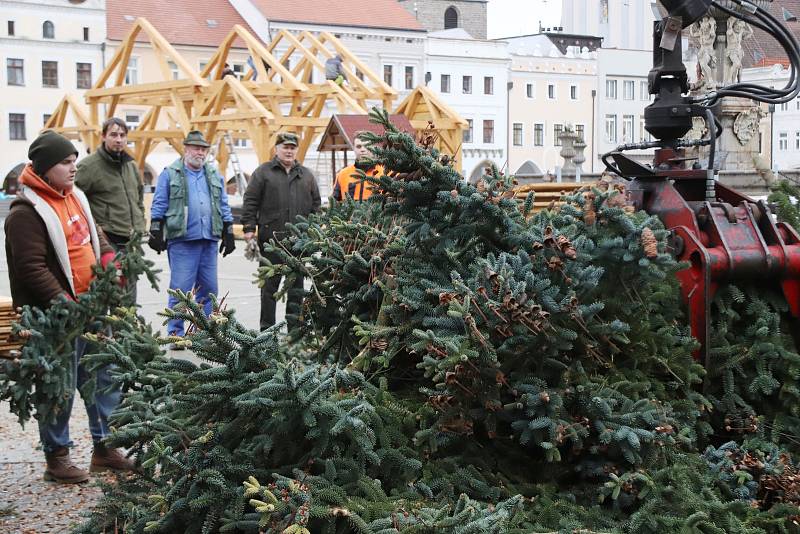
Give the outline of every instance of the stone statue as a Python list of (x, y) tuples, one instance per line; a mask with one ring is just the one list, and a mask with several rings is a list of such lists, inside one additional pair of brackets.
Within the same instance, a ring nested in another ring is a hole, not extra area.
[(742, 61), (744, 54), (743, 45), (743, 41), (753, 36), (753, 30), (748, 24), (739, 19), (731, 17), (727, 22), (727, 41), (726, 56), (729, 63), (727, 71), (725, 75), (724, 84), (727, 85), (739, 82), (738, 78), (742, 65)]
[(758, 134), (760, 121), (767, 114), (759, 107), (754, 107), (742, 112), (737, 115), (733, 125), (733, 131), (741, 145), (745, 146)]
[(690, 35), (694, 40), (698, 47), (698, 58), (699, 74), (697, 83), (694, 88), (696, 90), (704, 89), (710, 91), (717, 89), (716, 72), (717, 62), (714, 47), (716, 36), (716, 22), (713, 17), (706, 15), (701, 19), (690, 27)]

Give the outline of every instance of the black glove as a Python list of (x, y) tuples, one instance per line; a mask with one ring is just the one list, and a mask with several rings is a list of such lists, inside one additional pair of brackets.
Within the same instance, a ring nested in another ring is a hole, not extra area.
[(222, 240), (220, 246), (219, 251), (224, 257), (232, 253), (235, 249), (235, 240), (233, 230), (233, 226), (231, 222), (224, 222), (223, 225), (222, 236)]
[(152, 220), (150, 225), (148, 246), (159, 254), (167, 248), (165, 239), (164, 238), (164, 219)]

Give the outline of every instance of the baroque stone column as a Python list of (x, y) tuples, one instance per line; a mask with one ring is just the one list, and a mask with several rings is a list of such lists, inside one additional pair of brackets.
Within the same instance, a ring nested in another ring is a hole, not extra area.
[[(709, 13), (690, 27), (688, 32), (698, 50), (697, 72), (699, 79), (692, 89), (692, 95), (698, 96), (738, 81), (744, 55), (742, 43), (753, 35), (753, 31), (748, 24), (712, 7)], [(748, 99), (730, 98), (723, 99), (718, 117), (723, 130), (717, 144), (717, 167), (724, 171), (753, 171), (754, 159), (758, 154), (758, 140), (759, 122), (766, 112), (756, 103)], [(749, 0), (760, 7), (765, 9), (772, 0)], [(718, 0), (733, 9), (736, 5), (729, 0)], [(701, 151), (701, 156), (705, 157), (709, 153), (707, 147)], [(703, 126), (695, 124), (695, 136)]]

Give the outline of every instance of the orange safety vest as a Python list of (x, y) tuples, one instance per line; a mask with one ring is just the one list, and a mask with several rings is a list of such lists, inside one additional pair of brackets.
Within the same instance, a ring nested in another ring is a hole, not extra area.
[[(373, 193), (373, 184), (361, 180), (354, 164), (343, 169), (337, 174), (333, 193), (334, 198), (338, 200), (343, 200), (345, 194), (358, 201), (367, 200)], [(384, 175), (384, 168), (380, 165), (376, 165), (364, 173), (368, 176), (375, 177)]]

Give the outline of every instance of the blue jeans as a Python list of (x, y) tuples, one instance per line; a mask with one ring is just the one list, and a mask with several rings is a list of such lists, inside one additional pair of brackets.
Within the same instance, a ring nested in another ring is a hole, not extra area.
[[(211, 302), (208, 295), (218, 293), (217, 273), (218, 242), (214, 240), (202, 240), (197, 240), (169, 242), (167, 249), (170, 268), (170, 289), (179, 289), (185, 292), (195, 289), (195, 298), (197, 302), (203, 304), (207, 316), (211, 313)], [(167, 333), (175, 335), (184, 336), (184, 321), (176, 319), (170, 319), (167, 325)], [(168, 301), (168, 306), (171, 310), (179, 301), (170, 294)]]
[[(89, 377), (80, 360), (86, 352), (88, 343), (84, 339), (78, 338), (75, 343), (75, 350), (73, 354), (73, 369), (77, 368), (77, 373), (73, 373), (72, 395), (67, 405), (66, 410), (61, 413), (53, 423), (46, 425), (39, 423), (39, 433), (43, 449), (47, 454), (63, 447), (71, 447), (73, 443), (69, 435), (69, 421), (76, 389), (84, 384)], [(97, 372), (97, 387), (93, 402), (83, 398), (89, 421), (89, 427), (94, 444), (97, 444), (110, 434), (108, 423), (109, 416), (118, 405), (120, 401), (121, 394), (118, 388), (106, 391), (113, 382), (106, 365)]]

